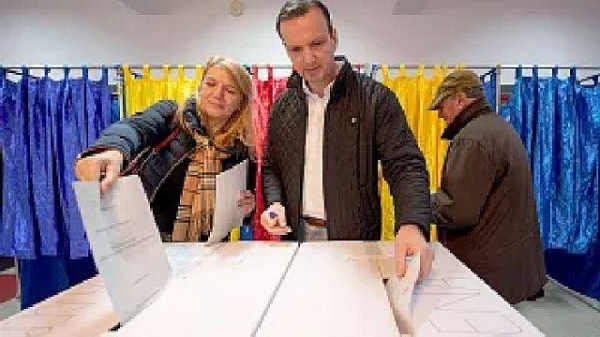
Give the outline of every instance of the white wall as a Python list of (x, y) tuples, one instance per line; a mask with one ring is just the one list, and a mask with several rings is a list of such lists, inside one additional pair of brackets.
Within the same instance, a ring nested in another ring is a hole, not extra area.
[[(216, 53), (224, 54), (246, 63), (289, 63), (274, 29), (275, 17), (283, 1), (265, 0), (243, 0), (245, 13), (236, 19), (227, 13), (227, 0), (172, 0), (173, 6), (170, 15), (140, 15), (117, 0), (17, 0), (0, 0), (0, 64), (35, 64), (192, 63), (202, 62), (210, 55)], [(479, 0), (429, 0), (422, 16), (395, 16), (391, 14), (395, 0), (328, 0), (341, 40), (338, 52), (347, 55), (352, 62), (402, 63), (451, 63), (462, 62), (470, 64), (531, 64), (600, 65), (600, 0)]]

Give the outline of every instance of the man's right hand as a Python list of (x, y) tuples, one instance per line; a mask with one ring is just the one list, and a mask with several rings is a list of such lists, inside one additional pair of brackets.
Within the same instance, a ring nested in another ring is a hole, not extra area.
[(261, 224), (269, 234), (276, 235), (285, 235), (291, 232), (291, 228), (286, 225), (286, 218), (285, 207), (278, 202), (273, 202), (261, 215)]
[(101, 193), (107, 192), (119, 176), (123, 161), (123, 154), (117, 150), (108, 150), (77, 160), (75, 164), (75, 171), (77, 179), (81, 181), (99, 181)]

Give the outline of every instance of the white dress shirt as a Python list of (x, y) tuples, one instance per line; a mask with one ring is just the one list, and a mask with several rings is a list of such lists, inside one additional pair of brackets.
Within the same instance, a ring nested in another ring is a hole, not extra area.
[(303, 208), (302, 215), (326, 220), (326, 214), (324, 204), (323, 179), (323, 149), (325, 114), (330, 97), (331, 89), (334, 82), (330, 83), (325, 89), (323, 97), (311, 92), (307, 84), (304, 82), (303, 87), (307, 99), (308, 111), (305, 152), (303, 192)]

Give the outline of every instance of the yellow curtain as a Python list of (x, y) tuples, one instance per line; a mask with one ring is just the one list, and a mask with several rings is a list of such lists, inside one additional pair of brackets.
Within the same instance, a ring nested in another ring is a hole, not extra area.
[(200, 83), (204, 69), (201, 65), (197, 65), (195, 69), (195, 74), (193, 78), (186, 78), (185, 74), (185, 70), (182, 65), (178, 65), (175, 79), (171, 76), (172, 68), (168, 65), (163, 65), (163, 75), (159, 77), (152, 77), (149, 66), (145, 64), (142, 69), (142, 74), (141, 78), (135, 78), (132, 73), (128, 65), (123, 65), (125, 95), (125, 115), (128, 117), (140, 112), (161, 99), (171, 99), (175, 100), (179, 103), (183, 103), (186, 99), (194, 95)]
[[(425, 157), (430, 179), (430, 190), (435, 191), (440, 186), (441, 172), (448, 143), (440, 138), (445, 126), (444, 121), (438, 118), (438, 113), (427, 110), (430, 104), (437, 88), (449, 71), (447, 66), (438, 65), (433, 69), (430, 77), (425, 77), (425, 66), (420, 66), (413, 77), (407, 75), (405, 66), (400, 66), (398, 76), (390, 77), (388, 66), (382, 66), (383, 84), (390, 88), (396, 95), (405, 112), (408, 124), (414, 134), (419, 146)], [(393, 201), (387, 184), (381, 175), (379, 183), (381, 193), (382, 219), (382, 240), (394, 240), (394, 214)], [(436, 226), (432, 226), (431, 240), (435, 241), (437, 237)], [(464, 68), (461, 64), (455, 69)]]

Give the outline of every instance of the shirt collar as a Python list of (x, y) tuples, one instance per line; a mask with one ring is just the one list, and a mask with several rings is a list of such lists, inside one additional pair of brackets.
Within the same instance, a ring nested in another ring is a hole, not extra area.
[[(317, 94), (312, 92), (309, 87), (307, 82), (303, 80), (302, 83), (303, 90), (307, 95), (308, 96), (314, 98), (322, 98)], [(323, 99), (328, 99), (330, 98), (331, 90), (335, 82), (335, 80), (325, 87), (324, 92)]]
[[(333, 81), (328, 84), (325, 88), (323, 98), (328, 100), (330, 97), (332, 88), (336, 81), (340, 73), (344, 63), (336, 61), (335, 63), (336, 65), (336, 75), (333, 80)], [(313, 93), (305, 80), (302, 80), (302, 84), (303, 90), (309, 97), (320, 98), (317, 93)]]

